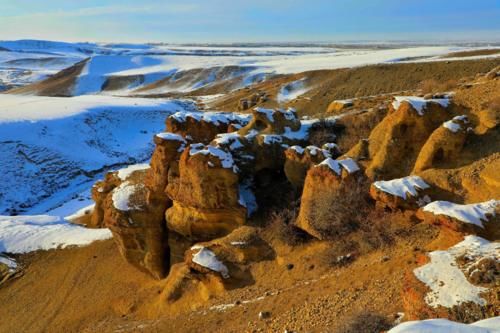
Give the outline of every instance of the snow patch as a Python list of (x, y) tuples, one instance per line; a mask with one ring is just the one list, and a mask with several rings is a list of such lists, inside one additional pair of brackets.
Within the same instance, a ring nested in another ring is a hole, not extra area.
[(250, 181), (245, 181), (240, 184), (239, 185), (239, 204), (242, 206), (247, 208), (247, 215), (250, 216), (255, 212), (257, 211), (258, 205), (257, 206), (256, 198), (252, 190)]
[(500, 200), (491, 200), (485, 202), (465, 205), (461, 205), (446, 201), (438, 201), (432, 202), (423, 207), (424, 211), (430, 212), (436, 215), (445, 215), (456, 219), (465, 223), (473, 224), (483, 228), (483, 221), (488, 221), (487, 215), (495, 215), (496, 206), (500, 204)]
[(40, 250), (46, 250), (58, 248), (63, 248), (74, 245), (79, 246), (87, 245), (97, 240), (104, 240), (112, 237), (111, 232), (107, 229), (89, 229), (76, 225), (70, 223), (58, 216), (41, 215), (35, 216), (0, 216), (0, 252), (15, 253), (23, 253)]
[(189, 155), (192, 156), (199, 154), (206, 155), (210, 155), (219, 159), (223, 168), (232, 169), (235, 174), (239, 171), (234, 161), (231, 153), (225, 151), (220, 148), (210, 145), (206, 146), (202, 144), (193, 144), (190, 147)]
[(441, 306), (449, 308), (467, 302), (473, 302), (483, 306), (487, 302), (479, 295), (489, 290), (486, 288), (472, 285), (466, 278), (461, 269), (457, 266), (456, 259), (463, 255), (476, 259), (475, 262), (485, 257), (489, 257), (498, 258), (500, 254), (500, 243), (496, 242), (490, 242), (478, 236), (466, 236), (462, 242), (444, 251), (436, 251), (429, 253), (430, 261), (429, 263), (414, 270), (415, 276), (422, 282), (428, 286), (431, 290), (425, 297), (426, 303), (433, 307)]
[(445, 319), (433, 319), (418, 321), (411, 321), (400, 324), (387, 332), (390, 333), (463, 333), (500, 333), (500, 317), (494, 317), (470, 324), (466, 324), (455, 322)]
[(430, 187), (421, 177), (417, 176), (410, 176), (401, 178), (388, 181), (377, 181), (372, 184), (379, 190), (399, 197), (405, 200), (407, 199), (407, 193), (411, 196), (416, 197), (418, 194), (417, 190), (421, 190), (426, 189)]
[(305, 85), (305, 78), (304, 78), (289, 83), (281, 87), (281, 88), (277, 96), (277, 103), (284, 103), (293, 100), (306, 93), (309, 89)]
[(73, 221), (78, 219), (90, 213), (94, 210), (95, 204), (91, 204), (87, 206), (80, 209), (74, 213), (65, 217), (65, 219), (69, 221)]
[(144, 186), (141, 184), (134, 185), (128, 181), (125, 181), (113, 190), (112, 194), (112, 198), (113, 202), (115, 208), (121, 211), (140, 210), (144, 207), (137, 205), (132, 205), (130, 201), (132, 196), (136, 193), (136, 191)]
[(324, 165), (328, 166), (328, 167), (338, 175), (340, 176), (341, 174), (342, 169), (344, 169), (350, 174), (360, 170), (358, 165), (357, 164), (354, 160), (350, 158), (339, 160), (335, 160), (331, 158), (326, 158), (326, 159), (316, 166), (316, 167)]
[(133, 172), (142, 170), (146, 170), (150, 168), (150, 165), (148, 164), (134, 164), (136, 165), (131, 165), (125, 168), (120, 169), (117, 174), (119, 178), (123, 181), (127, 180), (128, 178)]
[(413, 96), (394, 96), (395, 100), (392, 103), (394, 110), (398, 110), (402, 102), (408, 102), (417, 112), (420, 116), (424, 116), (426, 106), (430, 103), (437, 103), (443, 107), (447, 107), (450, 103), (448, 98), (432, 99), (425, 99), (421, 97)]
[(17, 264), (14, 259), (8, 257), (1, 254), (0, 255), (0, 264), (2, 264), (8, 267), (9, 268), (9, 272), (13, 272), (16, 270), (17, 266)]
[(458, 122), (468, 123), (468, 119), (467, 116), (463, 115), (459, 116), (457, 116), (450, 120), (444, 123), (443, 122), (443, 127), (447, 128), (449, 130), (454, 133), (455, 133), (462, 129), (462, 127), (460, 123)]
[(197, 253), (193, 254), (192, 261), (200, 266), (204, 267), (221, 274), (223, 278), (230, 278), (228, 269), (216, 256), (212, 251), (205, 247), (201, 246)]

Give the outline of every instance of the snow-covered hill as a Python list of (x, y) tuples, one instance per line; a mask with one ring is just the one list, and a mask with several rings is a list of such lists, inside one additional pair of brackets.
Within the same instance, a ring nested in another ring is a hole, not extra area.
[(174, 112), (194, 109), (191, 102), (156, 99), (123, 98), (106, 96), (83, 96), (68, 98), (4, 95), (0, 95), (0, 171), (0, 215), (28, 212), (36, 214), (44, 213), (89, 188), (91, 183), (103, 172), (107, 170), (149, 159), (152, 151), (152, 135), (163, 130), (165, 117)]
[(72, 43), (26, 40), (0, 42), (0, 90), (21, 86), (44, 79), (83, 60), (88, 59), (84, 67), (72, 80), (72, 95), (80, 95), (102, 93), (120, 95), (177, 92), (185, 92), (236, 78), (241, 86), (275, 74), (287, 74), (313, 70), (338, 68), (405, 61), (429, 61), (440, 60), (440, 56), (451, 52), (471, 48), (448, 46), (420, 46), (394, 45), (390, 48), (376, 48), (372, 46), (365, 48), (341, 49), (322, 45), (303, 47), (264, 46), (260, 47), (225, 47), (134, 44), (110, 44)]

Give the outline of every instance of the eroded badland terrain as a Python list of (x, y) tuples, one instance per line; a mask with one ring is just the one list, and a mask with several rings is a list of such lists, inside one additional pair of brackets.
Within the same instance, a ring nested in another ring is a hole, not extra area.
[[(500, 285), (500, 58), (384, 64), (276, 75), (241, 86), (241, 67), (225, 67), (214, 71), (191, 70), (142, 86), (128, 94), (130, 98), (182, 98), (182, 111), (172, 110), (165, 118), (164, 130), (149, 136), (155, 146), (149, 162), (110, 172), (92, 186), (93, 206), (71, 217), (72, 222), (93, 229), (110, 229), (113, 238), (82, 246), (9, 255), (18, 262), (15, 269), (0, 261), (0, 332), (384, 332), (405, 321), (441, 318), (467, 324), (490, 318), (491, 333), (499, 323)], [(44, 96), (71, 96), (86, 60), (45, 79), (8, 90), (6, 94), (28, 94)], [(100, 89), (118, 92), (139, 78), (130, 76), (110, 77)], [(174, 89), (212, 74), (212, 84), (184, 92)], [(469, 55), (493, 55), (491, 51)], [(465, 54), (450, 54), (451, 59)]]

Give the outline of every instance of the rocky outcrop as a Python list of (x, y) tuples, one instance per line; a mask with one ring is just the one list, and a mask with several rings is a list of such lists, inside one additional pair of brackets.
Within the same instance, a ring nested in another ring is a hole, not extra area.
[(242, 126), (246, 125), (248, 123), (249, 117), (242, 115), (237, 115), (232, 113), (202, 112), (177, 112), (166, 119), (166, 131), (172, 133), (180, 135), (188, 140), (188, 141), (196, 143), (204, 143), (206, 144), (213, 140), (217, 134), (227, 132), (230, 125), (234, 124)]
[[(449, 99), (435, 99), (427, 100), (416, 97), (397, 97), (388, 114), (372, 131), (367, 141), (360, 143), (345, 154), (361, 161), (366, 168), (365, 173), (371, 179), (380, 179), (384, 180), (398, 178), (408, 175), (412, 171), (418, 155), (422, 147), (426, 142), (433, 131), (451, 117), (451, 112), (448, 107)], [(357, 147), (363, 144), (368, 146), (363, 149)]]
[(439, 199), (458, 202), (472, 203), (477, 202), (486, 201), (492, 198), (497, 198), (500, 191), (500, 175), (497, 170), (500, 170), (500, 153), (496, 153), (459, 168), (441, 169), (427, 169), (417, 174), (427, 183), (432, 186)]
[(292, 146), (285, 151), (285, 155), (286, 159), (284, 169), (287, 178), (294, 187), (298, 188), (302, 187), (308, 170), (312, 167), (320, 163), (327, 158), (337, 158), (340, 154), (338, 146), (333, 143), (327, 143), (320, 148), (315, 146), (308, 146), (304, 148), (300, 146)]
[(207, 240), (222, 236), (245, 223), (247, 212), (246, 208), (239, 203), (239, 180), (238, 169), (230, 153), (214, 146), (193, 145), (183, 152), (179, 164), (179, 177), (178, 181), (167, 186), (167, 193), (174, 203), (172, 207), (166, 211), (166, 217), (168, 228), (195, 240)]
[(410, 176), (388, 181), (378, 181), (373, 183), (370, 187), (370, 195), (380, 206), (389, 208), (393, 210), (398, 209), (408, 209), (415, 210), (431, 202), (432, 190), (430, 186), (421, 178), (417, 176)]
[(417, 212), (417, 216), (424, 222), (466, 234), (475, 234), (486, 235), (492, 239), (497, 239), (500, 235), (498, 228), (500, 225), (500, 201), (496, 200), (491, 200), (486, 202), (464, 205), (457, 204), (446, 201), (436, 201), (428, 204), (423, 207)]
[(454, 162), (459, 158), (467, 136), (467, 129), (468, 119), (465, 115), (453, 117), (455, 118), (446, 122), (432, 133), (423, 146), (419, 153), (414, 166), (413, 173), (417, 173), (432, 167), (439, 167)]
[(148, 202), (150, 191), (145, 185), (145, 179), (148, 169), (134, 171), (125, 177), (119, 185), (112, 190), (106, 198), (103, 205), (104, 213), (104, 223), (111, 231), (120, 252), (125, 259), (134, 266), (158, 279), (165, 277), (169, 269), (169, 257), (167, 233), (164, 221), (165, 205), (153, 205)]
[(466, 236), (463, 241), (446, 250), (430, 252), (428, 260), (424, 255), (417, 258), (420, 266), (414, 270), (406, 273), (403, 294), (403, 302), (406, 316), (408, 320), (435, 318), (435, 317), (470, 322), (498, 315), (498, 299), (497, 294), (499, 290), (498, 283), (498, 277), (495, 271), (500, 263), (498, 259), (498, 243), (489, 242), (482, 238), (475, 236)]
[(215, 239), (209, 242), (195, 244), (185, 255), (185, 262), (190, 268), (198, 272), (206, 274), (216, 274), (225, 279), (232, 278), (240, 279), (244, 278), (245, 265), (250, 263), (272, 258), (274, 254), (273, 249), (259, 237), (257, 230), (253, 227), (243, 226), (235, 230), (223, 238)]
[[(295, 224), (299, 228), (318, 239), (325, 239), (325, 235), (336, 234), (335, 229), (341, 229), (345, 226), (336, 224), (332, 218), (335, 214), (335, 205), (342, 188), (347, 188), (358, 181), (358, 177), (361, 172), (356, 162), (350, 158), (339, 160), (335, 160), (328, 158), (321, 163), (310, 169), (307, 174), (301, 199), (301, 204), (299, 214)], [(346, 221), (340, 221), (341, 224)]]

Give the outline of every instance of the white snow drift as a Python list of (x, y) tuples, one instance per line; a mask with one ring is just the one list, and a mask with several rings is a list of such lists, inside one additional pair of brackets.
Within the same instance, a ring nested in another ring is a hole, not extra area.
[(468, 281), (461, 269), (457, 266), (456, 259), (464, 254), (471, 258), (476, 262), (485, 257), (500, 258), (500, 243), (496, 242), (490, 242), (480, 237), (471, 235), (465, 237), (464, 241), (444, 251), (436, 251), (429, 253), (430, 262), (425, 265), (415, 269), (414, 273), (417, 278), (428, 286), (431, 290), (425, 297), (426, 303), (433, 307), (441, 306), (449, 308), (465, 302), (472, 302), (483, 305), (487, 302), (479, 295), (489, 289), (473, 285)]

